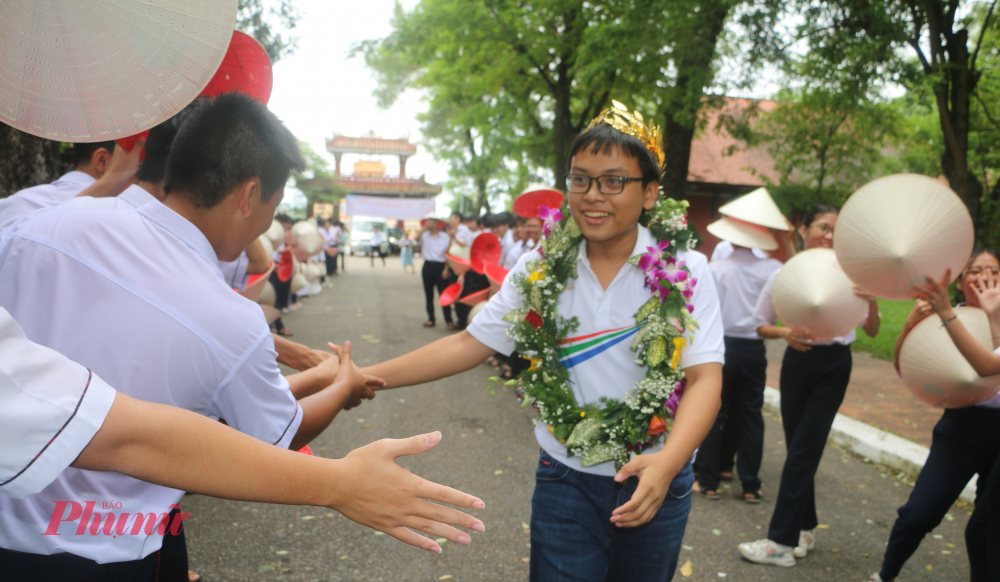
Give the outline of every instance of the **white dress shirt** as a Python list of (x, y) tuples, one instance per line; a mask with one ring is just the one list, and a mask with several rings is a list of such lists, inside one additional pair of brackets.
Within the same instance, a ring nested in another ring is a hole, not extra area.
[(370, 240), (370, 245), (373, 247), (379, 247), (384, 240), (384, 236), (381, 231), (373, 231)]
[[(773, 325), (777, 322), (778, 317), (773, 305), (773, 290), (776, 279), (780, 271), (780, 269), (769, 276), (765, 283), (757, 302), (754, 311), (754, 323), (755, 329), (763, 325)], [(849, 345), (855, 341), (857, 336), (855, 327), (847, 334), (832, 339), (818, 340), (808, 340), (813, 345)], [(861, 325), (863, 326), (867, 319), (867, 315)]]
[(420, 252), (425, 261), (440, 262), (445, 262), (445, 256), (451, 242), (449, 235), (441, 231), (437, 231), (436, 235), (432, 235), (430, 231), (426, 231), (421, 234), (419, 241), (421, 246)]
[(17, 220), (38, 209), (56, 206), (76, 196), (97, 181), (91, 175), (78, 171), (71, 171), (49, 184), (44, 184), (21, 190), (10, 196), (0, 200), (0, 231), (5, 230)]
[(768, 278), (782, 267), (782, 262), (769, 258), (760, 259), (748, 249), (738, 249), (727, 258), (709, 263), (709, 268), (714, 278), (719, 298), (725, 335), (729, 337), (748, 339), (761, 339), (756, 330), (754, 314), (757, 301)]
[(508, 228), (501, 240), (501, 248), (502, 246), (501, 258), (499, 264), (504, 265), (508, 251), (513, 247), (515, 242), (513, 238), (513, 229)]
[[(202, 231), (163, 204), (146, 204), (135, 210), (44, 209), (18, 222), (0, 236), (0, 305), (9, 311), (31, 340), (55, 350), (90, 369), (124, 393), (141, 400), (162, 403), (225, 419), (231, 427), (266, 442), (287, 448), (298, 429), (303, 414), (278, 369), (272, 338), (259, 306), (235, 293), (222, 279), (217, 256)], [(103, 563), (141, 559), (159, 548), (163, 539), (158, 533), (118, 536), (74, 535), (78, 522), (62, 522), (58, 535), (44, 535), (56, 501), (120, 501), (119, 513), (164, 513), (181, 499), (180, 491), (146, 483), (118, 474), (68, 468), (42, 492), (19, 501), (0, 495), (0, 547), (39, 554), (67, 552)]]
[[(729, 258), (733, 253), (735, 249), (731, 242), (723, 240), (716, 245), (711, 256), (710, 262), (713, 262)], [(765, 251), (754, 248), (752, 250), (752, 254), (759, 259), (767, 259), (770, 255)]]
[(509, 271), (516, 265), (521, 255), (523, 254), (525, 241), (519, 240), (512, 244), (510, 248), (506, 252), (501, 266)]
[(0, 492), (16, 498), (23, 498), (41, 491), (75, 460), (101, 427), (114, 401), (116, 391), (88, 369), (45, 347), (29, 341), (21, 328), (5, 309), (0, 308), (0, 444)]
[[(629, 347), (638, 327), (633, 316), (652, 295), (644, 286), (644, 272), (626, 262), (605, 292), (592, 270), (587, 255), (586, 241), (581, 241), (577, 262), (579, 279), (570, 280), (558, 303), (559, 314), (568, 319), (577, 317), (580, 325), (574, 333), (577, 339), (604, 334), (606, 340), (562, 360), (569, 369), (570, 379), (577, 401), (581, 404), (596, 403), (603, 397), (620, 399), (646, 376), (648, 367), (635, 364), (635, 354)], [(704, 255), (693, 251), (681, 251), (676, 258), (685, 261), (697, 283), (691, 302), (695, 309), (693, 314), (700, 327), (691, 339), (690, 329), (684, 335), (688, 342), (681, 355), (680, 369), (712, 362), (724, 363), (723, 327), (715, 286)], [(536, 250), (522, 256), (499, 291), (469, 325), (468, 332), (483, 344), (502, 354), (511, 354), (515, 349), (515, 342), (505, 334), (512, 325), (503, 319), (510, 311), (524, 307), (512, 277), (526, 272), (526, 262), (540, 257)], [(578, 457), (569, 457), (565, 446), (550, 433), (544, 423), (535, 427), (535, 436), (541, 447), (554, 458), (578, 471), (605, 476), (616, 475), (614, 461), (586, 467), (582, 466)], [(656, 247), (656, 239), (641, 225), (632, 256), (645, 253), (648, 246)], [(627, 333), (615, 335), (609, 332), (630, 329)], [(662, 449), (661, 444), (645, 452), (650, 453)]]
[(157, 198), (140, 186), (132, 184), (117, 196), (95, 198), (87, 196), (77, 196), (60, 204), (60, 206), (77, 208), (106, 209), (128, 209), (135, 208), (151, 202), (160, 202)]
[(245, 291), (248, 283), (247, 269), (249, 265), (249, 259), (246, 252), (244, 250), (236, 261), (229, 262), (219, 261), (219, 265), (222, 277), (231, 288), (241, 291)]
[(473, 238), (472, 232), (467, 225), (463, 224), (459, 224), (456, 230), (455, 240), (459, 241), (466, 246), (471, 245)]

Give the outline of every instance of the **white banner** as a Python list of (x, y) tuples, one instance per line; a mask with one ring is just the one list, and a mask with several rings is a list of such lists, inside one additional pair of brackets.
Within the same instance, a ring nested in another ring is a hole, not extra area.
[(347, 195), (346, 214), (350, 216), (367, 216), (401, 220), (417, 220), (425, 218), (433, 214), (436, 206), (434, 199), (385, 198), (372, 196)]

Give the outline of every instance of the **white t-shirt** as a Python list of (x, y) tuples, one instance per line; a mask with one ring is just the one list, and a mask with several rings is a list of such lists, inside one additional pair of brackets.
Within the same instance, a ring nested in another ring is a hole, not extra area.
[[(135, 210), (44, 209), (18, 222), (0, 236), (0, 305), (10, 312), (31, 340), (55, 350), (90, 369), (124, 393), (141, 400), (162, 403), (225, 419), (231, 427), (266, 442), (287, 448), (298, 429), (303, 414), (278, 369), (272, 337), (259, 306), (237, 294), (222, 280), (217, 256), (202, 231), (163, 204), (146, 204)], [(119, 536), (74, 535), (78, 522), (62, 522), (59, 535), (44, 535), (56, 501), (120, 501), (119, 513), (167, 513), (183, 493), (118, 474), (68, 468), (42, 492), (19, 501), (0, 495), (0, 548), (40, 554), (67, 552), (103, 563), (141, 559), (159, 548), (163, 539), (157, 533)]]
[(77, 208), (106, 209), (128, 209), (135, 208), (151, 202), (160, 202), (157, 198), (140, 186), (132, 184), (117, 196), (96, 198), (85, 196), (78, 196), (64, 202), (60, 206)]
[[(601, 397), (620, 399), (645, 377), (649, 368), (635, 364), (635, 353), (630, 350), (631, 340), (638, 329), (633, 315), (652, 296), (644, 286), (644, 273), (627, 262), (605, 292), (591, 268), (583, 240), (577, 261), (579, 279), (570, 280), (558, 303), (558, 312), (566, 318), (578, 317), (580, 325), (573, 337), (590, 342), (602, 334), (605, 339), (562, 360), (568, 368), (576, 399), (582, 404), (598, 402)], [(700, 327), (692, 338), (690, 330), (684, 333), (689, 342), (681, 354), (680, 369), (712, 362), (724, 363), (723, 325), (715, 286), (704, 255), (691, 251), (681, 251), (676, 258), (686, 263), (697, 283), (691, 303), (696, 307), (693, 314)], [(510, 354), (515, 350), (515, 342), (505, 334), (512, 325), (502, 320), (510, 311), (524, 307), (517, 289), (512, 282), (514, 276), (526, 273), (526, 262), (540, 257), (536, 250), (522, 256), (501, 288), (469, 326), (468, 331), (476, 339), (499, 353)], [(597, 475), (612, 476), (616, 473), (613, 461), (584, 468), (577, 457), (569, 457), (565, 446), (550, 433), (544, 423), (535, 427), (535, 436), (541, 447), (556, 459), (576, 470)], [(645, 253), (648, 246), (656, 246), (656, 241), (646, 228), (640, 227), (632, 256)], [(663, 446), (657, 446), (646, 452), (655, 452)], [(623, 334), (614, 333), (625, 329), (630, 330)]]
[(5, 309), (0, 308), (0, 444), (0, 491), (18, 499), (37, 493), (46, 487), (75, 460), (101, 427), (114, 401), (116, 391), (88, 369), (45, 347), (29, 341), (21, 328)]
[(770, 275), (782, 268), (782, 262), (769, 258), (761, 259), (747, 249), (739, 249), (732, 253), (728, 258), (712, 262), (708, 265), (715, 281), (721, 306), (722, 318), (726, 336), (747, 339), (762, 339), (757, 335), (754, 315), (757, 302), (763, 288)]
[(0, 199), (0, 231), (5, 230), (17, 220), (38, 209), (56, 206), (78, 195), (97, 181), (88, 174), (78, 171), (71, 171), (49, 184), (44, 184), (21, 190), (6, 198)]
[[(715, 262), (729, 258), (733, 253), (735, 249), (734, 245), (730, 242), (724, 240), (717, 244), (712, 253), (710, 262)], [(765, 251), (756, 248), (751, 249), (754, 256), (761, 260), (769, 258), (771, 256)]]
[(438, 231), (436, 235), (432, 235), (430, 231), (426, 231), (421, 234), (419, 241), (421, 246), (420, 252), (425, 261), (440, 262), (444, 262), (446, 253), (450, 245), (451, 241), (450, 237), (442, 231)]
[(525, 241), (519, 240), (512, 244), (512, 246), (507, 250), (501, 266), (509, 271), (516, 265), (521, 255), (523, 254)]
[(371, 246), (376, 247), (380, 246), (385, 239), (383, 233), (380, 231), (374, 231), (371, 236), (370, 241)]

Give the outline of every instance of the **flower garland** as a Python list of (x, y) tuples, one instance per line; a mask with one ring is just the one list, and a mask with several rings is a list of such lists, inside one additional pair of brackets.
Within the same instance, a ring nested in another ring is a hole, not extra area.
[(518, 396), (538, 409), (536, 423), (546, 423), (556, 438), (565, 443), (570, 454), (581, 457), (582, 465), (588, 466), (614, 460), (619, 469), (632, 458), (665, 438), (664, 434), (669, 430), (685, 384), (683, 372), (678, 369), (680, 355), (686, 341), (682, 336), (685, 330), (698, 328), (689, 302), (696, 282), (683, 262), (676, 259), (676, 251), (694, 247), (694, 234), (687, 228), (686, 211), (688, 202), (661, 197), (652, 211), (643, 215), (640, 220), (651, 232), (659, 243), (629, 262), (645, 272), (645, 285), (652, 295), (634, 316), (641, 327), (631, 345), (637, 365), (648, 366), (647, 375), (620, 400), (603, 398), (597, 403), (579, 405), (570, 384), (569, 370), (561, 363), (559, 339), (567, 337), (580, 325), (576, 317), (567, 320), (558, 314), (558, 301), (569, 280), (577, 278), (576, 261), (582, 234), (576, 222), (558, 209), (539, 208), (543, 229), (540, 258), (527, 262), (527, 275), (516, 275), (510, 282), (517, 287), (525, 307), (511, 312), (504, 319), (513, 325), (506, 334), (515, 341), (518, 351), (531, 362), (531, 367), (512, 383), (518, 384)]

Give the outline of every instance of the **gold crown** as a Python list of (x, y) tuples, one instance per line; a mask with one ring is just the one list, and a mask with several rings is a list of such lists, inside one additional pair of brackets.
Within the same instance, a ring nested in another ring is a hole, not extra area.
[(665, 155), (663, 149), (661, 132), (660, 127), (650, 122), (646, 124), (641, 113), (637, 111), (630, 113), (625, 105), (612, 99), (612, 107), (601, 112), (587, 127), (587, 131), (602, 124), (607, 124), (624, 133), (635, 137), (641, 141), (655, 157), (660, 168), (664, 167)]

